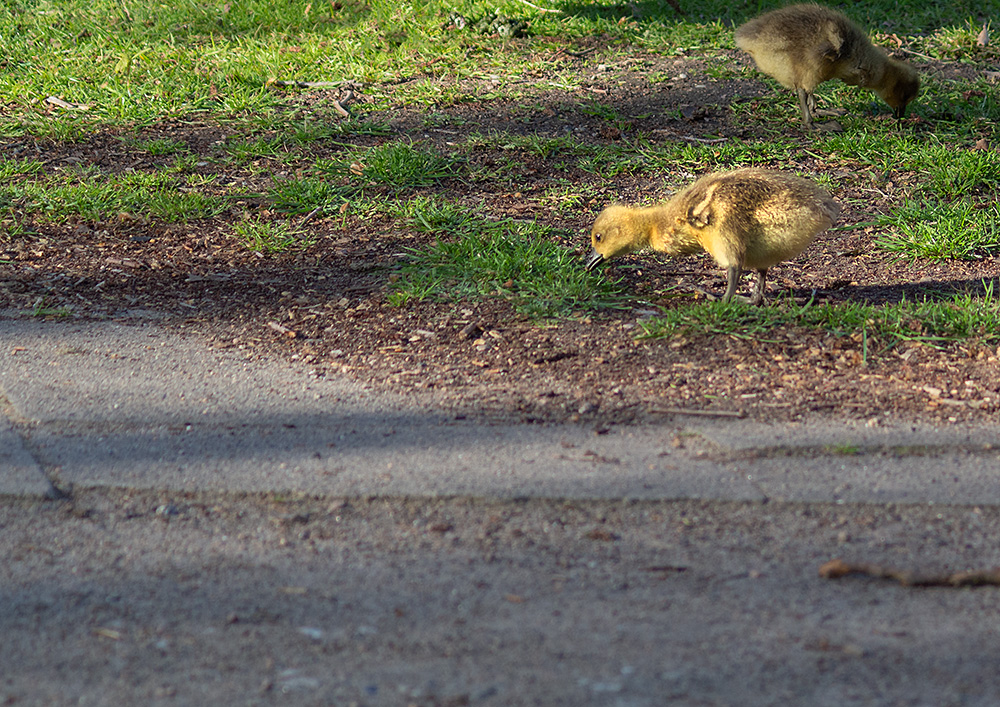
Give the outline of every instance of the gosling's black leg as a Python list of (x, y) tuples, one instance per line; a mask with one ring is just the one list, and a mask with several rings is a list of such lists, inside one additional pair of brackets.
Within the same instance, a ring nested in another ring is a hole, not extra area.
[(765, 288), (766, 275), (767, 269), (760, 269), (758, 272), (758, 277), (750, 300), (750, 304), (755, 305), (759, 305), (763, 303)]
[(727, 271), (727, 289), (722, 299), (723, 302), (729, 302), (735, 294), (741, 275), (741, 268), (738, 266), (730, 266)]

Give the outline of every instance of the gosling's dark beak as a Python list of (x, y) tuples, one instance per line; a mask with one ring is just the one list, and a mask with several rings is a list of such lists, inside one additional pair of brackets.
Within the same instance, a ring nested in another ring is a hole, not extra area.
[(585, 268), (587, 271), (591, 271), (604, 260), (604, 256), (598, 251), (594, 250), (587, 259), (585, 263)]
[(902, 120), (905, 114), (906, 109), (906, 105), (901, 105), (893, 109), (894, 117), (898, 120)]

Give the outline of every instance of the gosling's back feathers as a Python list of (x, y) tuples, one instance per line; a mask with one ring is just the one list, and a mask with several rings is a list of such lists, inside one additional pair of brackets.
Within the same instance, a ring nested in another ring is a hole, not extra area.
[(751, 55), (760, 70), (770, 75), (786, 87), (811, 93), (822, 82), (838, 77), (846, 83), (872, 89), (901, 117), (907, 105), (919, 91), (919, 79), (915, 70), (905, 63), (892, 59), (881, 49), (872, 45), (866, 33), (843, 14), (820, 5), (801, 4), (774, 10), (749, 21), (736, 30), (735, 39), (738, 46)]
[(681, 212), (674, 217), (680, 218), (678, 230), (694, 233), (705, 250), (724, 268), (737, 266), (743, 269), (765, 270), (777, 263), (796, 256), (809, 245), (818, 233), (831, 226), (839, 213), (839, 206), (826, 191), (812, 182), (783, 172), (754, 169), (742, 169), (726, 173), (711, 174), (698, 180), (674, 198)]

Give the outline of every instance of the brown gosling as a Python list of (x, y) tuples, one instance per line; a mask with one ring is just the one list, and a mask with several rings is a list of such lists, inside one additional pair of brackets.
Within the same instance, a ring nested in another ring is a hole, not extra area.
[(820, 83), (837, 78), (850, 85), (857, 85), (873, 90), (891, 107), (897, 120), (903, 118), (907, 104), (919, 93), (919, 78), (916, 71), (906, 63), (892, 59), (880, 48), (873, 46), (865, 32), (840, 12), (816, 4), (801, 4), (774, 10), (749, 21), (735, 31), (735, 43), (753, 58), (759, 70), (771, 76), (784, 86), (797, 92), (805, 129), (812, 129), (816, 103), (813, 92)]
[(743, 269), (753, 268), (760, 274), (749, 303), (760, 304), (763, 300), (767, 269), (802, 252), (820, 232), (830, 227), (838, 216), (839, 206), (826, 191), (810, 181), (781, 172), (749, 168), (706, 175), (672, 197), (667, 203), (647, 208), (635, 208), (619, 204), (608, 206), (597, 218), (591, 232), (592, 253), (585, 263), (588, 270), (607, 260), (647, 247), (673, 256), (708, 252), (721, 267), (727, 270), (728, 282), (723, 302), (733, 299)]

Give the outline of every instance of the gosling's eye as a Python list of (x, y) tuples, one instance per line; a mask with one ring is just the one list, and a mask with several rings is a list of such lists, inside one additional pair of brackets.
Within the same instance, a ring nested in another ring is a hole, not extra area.
[(594, 236), (594, 240), (599, 243), (602, 239), (602, 234), (598, 233), (597, 232)]

